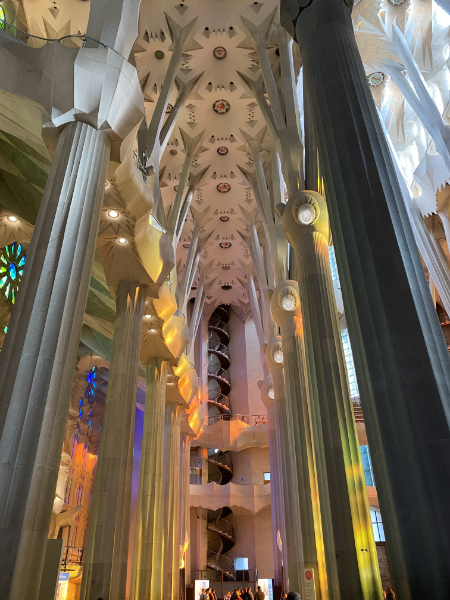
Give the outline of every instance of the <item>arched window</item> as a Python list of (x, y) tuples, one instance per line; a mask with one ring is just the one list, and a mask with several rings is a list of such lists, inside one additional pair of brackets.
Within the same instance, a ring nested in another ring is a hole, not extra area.
[(23, 273), (24, 266), (26, 261), (26, 257), (22, 245), (15, 242), (12, 245), (4, 247), (0, 255), (0, 288), (3, 292), (7, 300), (11, 305), (15, 304), (16, 296)]
[(384, 530), (381, 517), (381, 513), (378, 509), (371, 507), (370, 510), (372, 524), (375, 542), (384, 542), (385, 540)]
[(72, 460), (73, 458), (77, 443), (77, 432), (75, 432), (73, 439), (71, 455)]

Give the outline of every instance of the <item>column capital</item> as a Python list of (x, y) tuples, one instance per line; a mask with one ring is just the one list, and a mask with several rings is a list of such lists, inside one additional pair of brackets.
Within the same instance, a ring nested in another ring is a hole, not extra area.
[(301, 311), (299, 290), (298, 283), (294, 280), (286, 280), (277, 285), (274, 290), (268, 290), (266, 295), (270, 301), (272, 314), (277, 324), (279, 325), (288, 318), (297, 317), (301, 317)]
[(282, 204), (277, 205), (276, 210), (282, 221), (282, 225), (284, 233), (290, 245), (294, 247), (300, 238), (307, 233), (316, 232), (321, 233), (328, 240), (330, 236), (330, 229), (329, 224), (328, 211), (325, 198), (318, 193), (313, 191), (307, 190), (296, 194), (290, 198), (286, 205)]
[(275, 398), (273, 384), (273, 379), (271, 374), (264, 378), (266, 379), (256, 382), (261, 392), (261, 398), (264, 404), (267, 409), (275, 402)]
[(284, 361), (282, 341), (281, 336), (276, 336), (270, 340), (267, 344), (262, 344), (261, 348), (265, 355), (265, 361), (268, 368), (271, 376), (277, 371), (284, 368)]

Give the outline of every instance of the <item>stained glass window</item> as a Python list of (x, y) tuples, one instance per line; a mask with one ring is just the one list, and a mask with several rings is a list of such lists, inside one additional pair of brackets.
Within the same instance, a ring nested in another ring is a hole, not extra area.
[(368, 445), (360, 445), (360, 449), (362, 460), (366, 485), (370, 486), (374, 486), (374, 480), (371, 461), (369, 449)]
[(352, 351), (350, 341), (347, 328), (341, 331), (344, 353), (346, 364), (351, 398), (359, 397), (359, 392), (357, 383)]
[(14, 243), (11, 245), (4, 247), (0, 256), (0, 290), (2, 290), (6, 298), (11, 305), (15, 304), (18, 289), (23, 275), (23, 271), (26, 260), (26, 256), (22, 244)]
[(4, 22), (6, 18), (4, 9), (0, 5), (0, 29), (5, 29), (5, 24)]

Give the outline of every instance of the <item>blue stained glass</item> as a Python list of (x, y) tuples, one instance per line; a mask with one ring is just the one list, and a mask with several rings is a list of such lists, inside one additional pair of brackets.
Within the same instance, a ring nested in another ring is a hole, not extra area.
[(20, 243), (17, 249), (17, 253), (16, 256), (19, 256), (20, 255), (22, 251), (22, 247)]
[(5, 249), (7, 256), (10, 257), (9, 248), (10, 247), (6, 246)]
[(89, 420), (89, 427), (92, 427), (92, 422), (93, 421)]
[(79, 402), (79, 406), (82, 406), (83, 404), (83, 399), (80, 399)]
[(7, 331), (8, 327), (6, 326), (5, 325), (4, 332), (6, 335)]
[(91, 417), (92, 415), (92, 411), (90, 411), (88, 416)]
[(19, 272), (19, 276), (22, 277), (23, 275), (23, 270), (20, 270)]
[(4, 277), (0, 279), (0, 290), (4, 286), (7, 280), (7, 277)]
[(24, 266), (26, 261), (26, 257), (24, 255), (19, 262), (18, 265), (18, 267), (22, 267)]
[(91, 372), (88, 372), (86, 380), (90, 383), (91, 383), (91, 381), (92, 375), (91, 377)]
[(10, 277), (13, 281), (14, 280), (17, 278), (17, 270), (15, 264), (11, 262), (9, 266), (9, 271)]
[(82, 418), (82, 409), (80, 409), (79, 412), (79, 417)]
[(7, 261), (3, 255), (0, 257), (0, 259), (3, 263), (7, 264)]
[(8, 284), (5, 291), (5, 295), (8, 300), (9, 297), (10, 289), (11, 285), (9, 282)]

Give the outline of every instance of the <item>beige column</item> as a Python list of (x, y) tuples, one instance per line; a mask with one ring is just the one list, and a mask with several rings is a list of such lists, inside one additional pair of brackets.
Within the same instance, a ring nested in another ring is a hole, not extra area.
[[(279, 283), (273, 292), (271, 298), (271, 312), (279, 326), (283, 345), (281, 359), (284, 363), (286, 394), (286, 417), (292, 424), (289, 429), (291, 453), (295, 453), (304, 559), (305, 566), (314, 570), (317, 597), (323, 600), (335, 597), (332, 592), (336, 589), (337, 574), (329, 571), (325, 560), (323, 534), (311, 418), (311, 411), (304, 344), (304, 336), (297, 282), (290, 280)], [(280, 358), (274, 348), (273, 359)]]
[(168, 368), (168, 362), (160, 357), (150, 357), (146, 366), (147, 379), (144, 424), (140, 473), (135, 526), (130, 589), (130, 600), (140, 600), (157, 599), (162, 597), (163, 550), (163, 513), (164, 435), (166, 387)]
[(125, 597), (126, 586), (130, 519), (132, 470), (137, 379), (142, 321), (148, 286), (141, 286), (136, 282), (130, 283), (122, 281), (116, 296), (116, 317), (111, 364), (94, 489), (89, 525), (80, 598), (87, 600), (97, 600), (100, 596), (105, 600), (121, 599)]
[(307, 191), (294, 197), (282, 209), (282, 224), (288, 241), (295, 249), (300, 298), (302, 305), (314, 441), (324, 535), (325, 551), (328, 571), (337, 569), (339, 592), (342, 598), (380, 598), (382, 591), (375, 545), (372, 531), (363, 470), (347, 377), (329, 258), (328, 240), (330, 236), (328, 214), (325, 200), (319, 193)]
[(169, 375), (167, 385), (164, 442), (164, 556), (163, 583), (163, 600), (170, 600), (178, 598), (179, 590), (180, 544), (180, 427), (182, 408), (187, 405), (177, 390), (177, 378), (173, 375)]
[[(293, 569), (296, 575), (303, 568), (301, 537), (298, 527), (293, 526), (293, 514), (299, 515), (298, 495), (289, 492), (296, 489), (296, 484), (293, 480), (295, 469), (287, 468), (286, 443), (280, 439), (279, 399), (284, 402), (284, 392), (283, 369), (282, 364), (276, 363), (281, 375), (277, 381), (277, 390), (278, 400), (275, 399), (275, 391), (272, 375), (268, 375), (263, 381), (258, 382), (261, 392), (261, 397), (267, 409), (269, 437), (271, 502), (273, 551), (275, 572), (275, 585), (281, 585), (285, 591), (289, 590), (289, 571)], [(294, 504), (288, 502), (288, 493)], [(285, 510), (285, 500), (288, 511)], [(286, 529), (286, 519), (289, 523)], [(285, 406), (281, 408), (285, 413)], [(279, 546), (281, 540), (281, 551)]]

